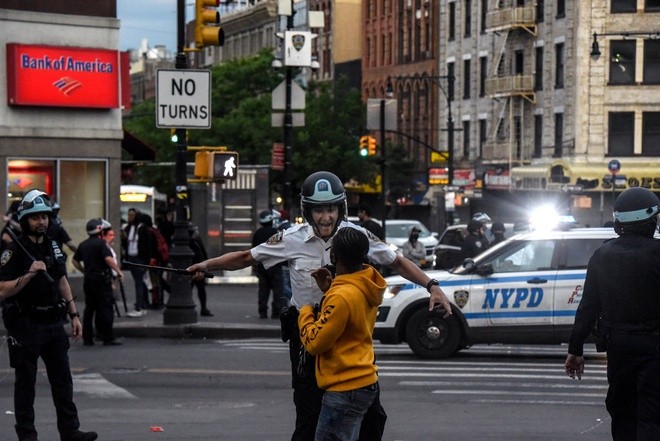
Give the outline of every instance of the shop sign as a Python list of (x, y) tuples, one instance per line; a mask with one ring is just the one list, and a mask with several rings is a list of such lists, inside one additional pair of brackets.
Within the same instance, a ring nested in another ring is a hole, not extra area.
[(118, 108), (120, 104), (119, 78), (120, 74), (120, 53), (114, 50), (36, 45), (29, 45), (14, 43), (7, 43), (7, 84), (8, 104), (15, 106), (41, 106), (91, 108)]
[(475, 185), (475, 176), (474, 169), (455, 169), (454, 172), (452, 185), (459, 186), (465, 188), (473, 188)]
[(448, 185), (448, 172), (447, 168), (441, 167), (435, 168), (429, 168), (428, 173), (428, 185)]
[(503, 170), (499, 173), (495, 170), (490, 169), (485, 172), (484, 177), (484, 184), (486, 189), (493, 190), (509, 190), (511, 181), (510, 177), (509, 170)]

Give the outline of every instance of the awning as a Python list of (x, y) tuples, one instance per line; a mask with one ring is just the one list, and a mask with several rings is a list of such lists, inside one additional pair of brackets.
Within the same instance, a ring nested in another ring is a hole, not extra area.
[[(579, 192), (608, 191), (612, 190), (612, 175), (607, 168), (609, 160), (604, 159), (602, 163), (573, 163), (565, 161), (557, 161), (544, 165), (535, 165), (515, 167), (511, 169), (512, 180), (514, 189), (563, 191)], [(660, 157), (658, 161), (650, 162), (628, 162), (620, 159), (621, 167), (616, 180), (616, 188), (621, 190), (631, 187), (642, 187), (651, 189), (655, 191), (660, 191)]]
[(154, 161), (156, 158), (156, 153), (153, 148), (137, 138), (128, 131), (124, 130), (124, 136), (122, 140), (122, 148), (132, 155), (132, 159), (136, 161)]

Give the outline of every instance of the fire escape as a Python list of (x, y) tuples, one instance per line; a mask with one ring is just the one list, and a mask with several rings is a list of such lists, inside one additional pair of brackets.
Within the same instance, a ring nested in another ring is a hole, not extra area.
[(533, 64), (524, 63), (524, 51), (512, 51), (517, 47), (529, 48), (535, 40), (537, 31), (535, 14), (536, 10), (535, 6), (521, 6), (509, 7), (503, 6), (501, 1), (497, 0), (493, 8), (486, 15), (486, 31), (493, 35), (493, 59), (489, 67), (485, 88), (486, 95), (495, 101), (489, 124), (488, 138), (484, 146), (482, 157), (483, 162), (508, 162), (509, 166), (521, 162), (525, 159), (522, 146), (525, 109), (525, 103), (535, 103), (534, 76), (531, 72)]

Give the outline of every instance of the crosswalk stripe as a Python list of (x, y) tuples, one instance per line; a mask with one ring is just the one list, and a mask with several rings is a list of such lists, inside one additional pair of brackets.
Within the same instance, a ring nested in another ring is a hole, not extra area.
[(99, 373), (74, 374), (73, 377), (74, 390), (76, 394), (80, 393), (101, 398), (113, 398), (136, 399), (137, 397), (126, 390), (112, 383), (106, 379)]

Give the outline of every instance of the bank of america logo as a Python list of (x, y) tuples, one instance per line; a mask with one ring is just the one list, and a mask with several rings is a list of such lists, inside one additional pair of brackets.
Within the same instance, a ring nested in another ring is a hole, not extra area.
[(63, 77), (58, 80), (53, 83), (53, 84), (60, 92), (66, 96), (69, 96), (73, 91), (82, 86), (82, 83), (70, 77)]

